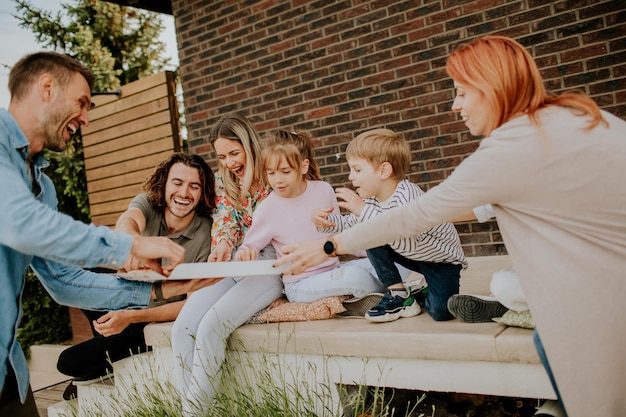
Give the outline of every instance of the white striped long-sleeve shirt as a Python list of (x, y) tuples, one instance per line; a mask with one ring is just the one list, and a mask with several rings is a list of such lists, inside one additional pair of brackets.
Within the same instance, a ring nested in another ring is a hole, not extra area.
[[(466, 268), (467, 264), (457, 231), (452, 223), (446, 222), (416, 236), (396, 241), (390, 242), (389, 246), (395, 251), (406, 258), (418, 261), (435, 262), (441, 262), (459, 264)], [(398, 184), (394, 192), (390, 198), (383, 202), (374, 197), (364, 199), (365, 205), (359, 217), (353, 214), (344, 215), (330, 214), (327, 219), (336, 225), (333, 227), (325, 228), (319, 230), (326, 233), (338, 233), (368, 219), (373, 217), (384, 211), (404, 205), (408, 202), (417, 198), (424, 193), (419, 186), (403, 179)]]

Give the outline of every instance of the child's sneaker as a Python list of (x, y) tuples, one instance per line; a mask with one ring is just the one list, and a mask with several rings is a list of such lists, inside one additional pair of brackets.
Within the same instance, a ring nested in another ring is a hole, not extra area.
[(411, 285), (405, 285), (407, 292), (417, 301), (418, 305), (422, 306), (424, 305), (424, 301), (429, 291), (428, 287), (424, 282), (420, 285), (415, 286)]
[(380, 302), (384, 295), (385, 294), (374, 292), (359, 298), (355, 297), (343, 301), (343, 305), (346, 311), (338, 314), (338, 316), (345, 317), (355, 317), (364, 318), (364, 317), (368, 310), (376, 306)]
[(365, 316), (366, 319), (373, 322), (389, 322), (394, 321), (402, 317), (410, 317), (415, 316), (421, 313), (421, 308), (412, 296), (406, 292), (404, 296), (400, 295), (403, 292), (391, 291), (385, 294), (379, 304), (368, 310)]

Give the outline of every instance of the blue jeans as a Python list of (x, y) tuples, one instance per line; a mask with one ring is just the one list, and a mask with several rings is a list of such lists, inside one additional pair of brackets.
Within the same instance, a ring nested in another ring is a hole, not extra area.
[(453, 295), (459, 293), (459, 283), (462, 266), (456, 264), (419, 261), (406, 258), (393, 250), (389, 245), (366, 250), (367, 255), (383, 285), (388, 287), (394, 284), (402, 283), (402, 278), (395, 263), (423, 275), (428, 285), (428, 291), (418, 295), (418, 303), (423, 306), (433, 319), (437, 321), (450, 320), (454, 318), (447, 308), (447, 301)]
[(538, 333), (536, 328), (533, 333), (533, 340), (540, 359), (547, 373), (552, 386), (554, 391), (557, 396), (558, 401), (566, 416), (567, 414), (564, 405), (553, 374), (546, 354), (541, 341)]

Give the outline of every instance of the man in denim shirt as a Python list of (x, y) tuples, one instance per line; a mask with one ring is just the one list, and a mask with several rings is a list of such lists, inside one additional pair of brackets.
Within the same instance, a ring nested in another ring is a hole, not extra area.
[[(8, 111), (0, 108), (0, 250), (0, 416), (38, 416), (29, 383), (27, 363), (16, 336), (22, 313), (21, 308), (24, 275), (30, 263), (44, 285), (57, 302), (84, 308), (116, 309), (132, 306), (146, 306), (153, 297), (152, 284), (126, 281), (89, 272), (77, 267), (107, 266), (118, 268), (132, 255), (142, 260), (152, 269), (161, 270), (157, 258), (171, 259), (170, 270), (184, 258), (184, 249), (166, 237), (151, 237), (133, 236), (79, 222), (57, 211), (57, 198), (52, 182), (42, 171), (48, 163), (40, 154), (44, 147), (58, 152), (64, 150), (71, 135), (89, 122), (87, 112), (91, 104), (90, 91), (94, 81), (93, 74), (72, 57), (52, 52), (41, 52), (25, 56), (15, 64), (9, 76), (11, 99)], [(208, 283), (196, 283), (192, 281), (162, 287), (165, 296), (189, 292)]]

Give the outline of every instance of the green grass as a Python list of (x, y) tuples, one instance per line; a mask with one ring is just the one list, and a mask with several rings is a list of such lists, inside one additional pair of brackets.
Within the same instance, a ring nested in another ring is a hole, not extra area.
[[(334, 386), (328, 379), (327, 369), (320, 369), (303, 359), (295, 365), (286, 363), (283, 355), (275, 353), (256, 353), (254, 358), (244, 351), (230, 349), (228, 357), (215, 380), (219, 391), (213, 400), (200, 400), (194, 404), (194, 415), (201, 417), (354, 417), (362, 416), (383, 417), (419, 417), (412, 413), (425, 396), (416, 399), (413, 404), (404, 401), (400, 407), (394, 401), (393, 390), (355, 384)], [(158, 364), (142, 362), (156, 360), (153, 356), (138, 357), (137, 371), (131, 371), (139, 381), (115, 378), (115, 388), (104, 400), (113, 411), (107, 410), (107, 405), (95, 403), (82, 410), (80, 414), (96, 417), (114, 416), (127, 417), (180, 417), (182, 408), (179, 394), (173, 383), (158, 376)], [(321, 372), (323, 376), (321, 383), (315, 381)], [(74, 409), (69, 416), (78, 416)]]

